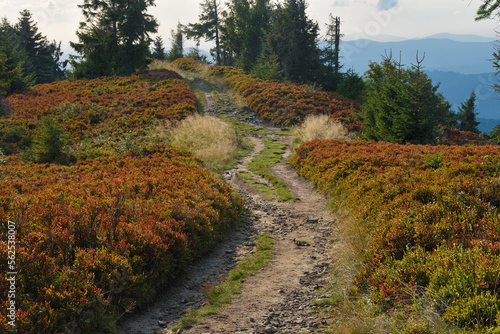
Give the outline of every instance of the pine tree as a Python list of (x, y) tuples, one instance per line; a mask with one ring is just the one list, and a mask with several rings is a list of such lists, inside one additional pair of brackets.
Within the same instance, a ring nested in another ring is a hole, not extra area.
[(184, 34), (182, 24), (178, 23), (176, 32), (175, 30), (171, 30), (172, 41), (171, 48), (171, 49), (167, 57), (169, 61), (173, 61), (179, 58), (182, 58), (183, 56)]
[(476, 96), (475, 92), (472, 92), (469, 98), (461, 104), (458, 108), (458, 113), (457, 118), (459, 123), (457, 128), (462, 131), (470, 131), (479, 134), (480, 132), (477, 127), (480, 123), (475, 120), (478, 113), (476, 110)]
[(113, 74), (130, 74), (137, 70), (145, 69), (149, 63), (149, 46), (152, 40), (149, 34), (157, 32), (158, 23), (154, 17), (146, 13), (149, 6), (154, 6), (154, 0), (84, 0), (84, 4), (78, 6), (82, 11), (85, 19), (81, 22), (77, 34), (79, 43), (71, 42), (71, 45), (80, 56), (71, 56), (71, 63), (74, 68), (74, 76), (79, 77), (95, 77)]
[(319, 33), (319, 28), (317, 24), (307, 17), (306, 11), (307, 7), (305, 0), (286, 0), (284, 4), (278, 4), (274, 13), (274, 17), (269, 39), (272, 54), (276, 54), (279, 59), (284, 77), (288, 80), (298, 82), (316, 82), (321, 68), (320, 51), (317, 44)]
[(0, 95), (4, 95), (27, 88), (35, 83), (35, 74), (34, 69), (24, 49), (21, 45), (13, 27), (9, 23), (5, 18), (0, 25), (0, 55), (2, 55), (1, 65), (2, 69), (0, 70), (7, 75), (0, 80)]
[(198, 40), (203, 38), (207, 41), (215, 41), (216, 45), (214, 51), (217, 66), (222, 64), (222, 49), (220, 37), (221, 13), (221, 4), (216, 0), (205, 0), (200, 4), (201, 12), (198, 23), (189, 23), (185, 32), (188, 39), (194, 39)]
[(165, 51), (163, 43), (163, 40), (161, 36), (157, 36), (154, 42), (154, 48), (152, 53), (152, 57), (155, 59), (160, 60), (164, 60), (166, 57)]
[(339, 84), (342, 79), (342, 75), (340, 72), (341, 67), (340, 62), (340, 42), (342, 35), (340, 32), (340, 17), (334, 17), (331, 13), (329, 17), (330, 21), (331, 22), (326, 24), (327, 28), (327, 32), (325, 38), (326, 46), (321, 50), (322, 54), (322, 60), (324, 68), (322, 71), (322, 75), (321, 84), (325, 90), (336, 91)]
[(36, 79), (36, 84), (47, 83), (65, 78), (59, 62), (62, 54), (60, 47), (54, 42), (48, 42), (47, 38), (40, 33), (36, 24), (33, 20), (32, 15), (28, 10), (23, 10), (20, 14), (19, 22), (15, 25), (14, 29), (21, 45), (24, 49), (33, 67), (34, 74)]
[(364, 138), (371, 139), (402, 143), (418, 143), (423, 144), (436, 142), (438, 125), (445, 123), (450, 112), (450, 105), (437, 90), (439, 85), (434, 86), (430, 78), (423, 72), (421, 63), (423, 59), (418, 59), (417, 53), (417, 65), (413, 65), (412, 68), (403, 68), (403, 64), (393, 61), (390, 57), (384, 59), (381, 64), (375, 63), (370, 63), (370, 68), (366, 73), (366, 101), (362, 107), (365, 129)]

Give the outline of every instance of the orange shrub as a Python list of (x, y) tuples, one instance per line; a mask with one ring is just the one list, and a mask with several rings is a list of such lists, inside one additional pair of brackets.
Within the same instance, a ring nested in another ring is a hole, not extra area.
[[(17, 329), (19, 333), (46, 333), (83, 331), (95, 333), (107, 331), (122, 312), (136, 303), (143, 303), (151, 298), (156, 288), (177, 274), (190, 260), (209, 249), (213, 244), (235, 221), (243, 209), (243, 200), (219, 178), (201, 168), (198, 161), (185, 153), (166, 147), (158, 147), (121, 156), (100, 158), (83, 162), (71, 167), (43, 164), (23, 163), (14, 158), (8, 163), (0, 166), (0, 221), (3, 227), (0, 237), (0, 290), (8, 291), (7, 272), (7, 247), (8, 243), (7, 220), (16, 223), (16, 241), (15, 270), (18, 274), (16, 284)], [(1, 315), (5, 312), (10, 301), (5, 293), (0, 296)], [(3, 315), (0, 320), (0, 332), (9, 331), (8, 319)]]
[(183, 70), (188, 71), (195, 71), (199, 70), (196, 68), (200, 65), (205, 64), (207, 63), (202, 62), (202, 61), (191, 58), (178, 58), (172, 62), (172, 66), (173, 65)]
[(92, 80), (62, 81), (35, 86), (22, 93), (10, 95), (7, 100), (13, 110), (12, 114), (0, 118), (0, 147), (10, 154), (19, 152), (28, 145), (33, 132), (40, 123), (40, 119), (44, 116), (56, 117), (60, 119), (65, 130), (69, 132), (72, 139), (79, 140), (103, 131), (112, 132), (117, 129), (121, 131), (134, 130), (149, 125), (158, 120), (180, 120), (197, 110), (197, 101), (193, 92), (177, 73), (165, 70), (156, 70), (125, 77), (106, 77)]
[(381, 142), (317, 140), (303, 144), (297, 149), (291, 163), (302, 175), (308, 178), (321, 190), (327, 193), (333, 203), (344, 203), (350, 210), (356, 223), (361, 227), (366, 244), (363, 250), (364, 265), (354, 282), (361, 288), (369, 290), (374, 301), (389, 311), (400, 308), (405, 312), (410, 312), (410, 305), (423, 295), (445, 320), (459, 326), (480, 331), (495, 326), (500, 318), (500, 293), (498, 277), (500, 277), (500, 189), (500, 146), (435, 146), (401, 145)]
[(266, 81), (254, 78), (244, 73), (241, 69), (234, 67), (215, 66), (210, 68), (209, 74), (224, 78), (235, 90), (245, 98), (250, 108), (262, 118), (280, 126), (290, 126), (302, 122), (306, 116), (313, 114), (325, 114), (330, 115), (332, 119), (340, 121), (351, 131), (358, 131), (362, 128), (356, 115), (360, 113), (360, 107), (358, 103), (335, 93), (318, 91), (312, 92), (302, 85), (288, 84), (272, 81)]

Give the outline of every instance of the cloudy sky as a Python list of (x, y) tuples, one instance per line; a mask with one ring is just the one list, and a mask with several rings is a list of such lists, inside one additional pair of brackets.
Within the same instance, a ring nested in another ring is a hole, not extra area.
[[(482, 2), (481, 0), (309, 0), (308, 16), (318, 22), (323, 32), (330, 13), (341, 17), (342, 25), (342, 31), (348, 38), (353, 36), (364, 37), (373, 37), (379, 35), (390, 35), (411, 38), (424, 37), (439, 33), (472, 34), (484, 36), (495, 37), (495, 30), (500, 30), (498, 21), (490, 20), (479, 22), (474, 21), (475, 12)], [(62, 46), (66, 48), (70, 41), (76, 41), (75, 32), (78, 27), (78, 22), (82, 19), (81, 12), (77, 5), (83, 3), (83, 0), (0, 0), (0, 17), (6, 17), (11, 22), (16, 22), (19, 16), (19, 12), (24, 9), (30, 10), (38, 24), (40, 31), (50, 39), (64, 42)], [(184, 24), (197, 21), (199, 12), (199, 0), (156, 0), (156, 7), (152, 7), (150, 11), (158, 20), (160, 24), (159, 33), (169, 46), (170, 31), (175, 28), (178, 20)]]

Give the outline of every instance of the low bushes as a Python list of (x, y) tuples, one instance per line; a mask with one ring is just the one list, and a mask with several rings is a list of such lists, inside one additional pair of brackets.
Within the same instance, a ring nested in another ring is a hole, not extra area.
[(300, 123), (309, 115), (313, 114), (317, 115), (322, 114), (328, 115), (333, 119), (339, 121), (351, 131), (358, 131), (362, 128), (356, 115), (360, 113), (360, 107), (358, 103), (335, 93), (315, 91), (303, 85), (281, 83), (274, 81), (266, 81), (254, 78), (235, 67), (214, 66), (209, 69), (209, 74), (218, 77), (224, 78), (234, 90), (243, 96), (251, 109), (264, 119), (270, 121), (279, 126), (287, 127)]
[[(0, 220), (2, 228), (0, 243), (0, 257), (7, 260), (7, 224), (9, 220), (16, 223), (16, 285), (17, 329), (19, 333), (106, 332), (112, 329), (120, 314), (138, 304), (142, 304), (153, 296), (156, 288), (178, 273), (191, 259), (209, 248), (237, 218), (243, 209), (243, 201), (219, 178), (201, 168), (199, 161), (185, 153), (168, 147), (159, 146), (151, 149), (138, 151), (126, 155), (88, 160), (71, 167), (43, 164), (24, 163), (12, 156), (6, 164), (0, 165)], [(7, 272), (7, 261), (0, 261), (0, 290), (8, 291)], [(0, 320), (0, 332), (9, 332), (8, 320), (4, 315)], [(1, 294), (0, 303), (3, 314), (10, 302), (6, 294)]]
[(312, 180), (319, 189), (327, 193), (333, 206), (348, 210), (361, 235), (353, 236), (362, 242), (360, 249), (364, 260), (362, 268), (354, 281), (358, 288), (369, 292), (373, 301), (388, 313), (402, 312), (411, 318), (413, 305), (426, 301), (444, 321), (471, 331), (482, 331), (500, 325), (500, 217), (498, 209), (500, 202), (500, 148), (495, 146), (434, 146), (404, 145), (359, 141), (347, 142), (331, 140), (315, 140), (298, 147), (291, 163), (304, 176)]
[(125, 77), (107, 77), (90, 80), (62, 81), (34, 86), (22, 93), (10, 95), (7, 100), (12, 110), (9, 114), (0, 118), (0, 146), (7, 155), (21, 152), (30, 146), (33, 135), (42, 124), (42, 118), (56, 119), (63, 131), (69, 134), (68, 140), (75, 142), (100, 137), (112, 138), (121, 137), (128, 132), (146, 128), (162, 122), (178, 121), (197, 110), (197, 101), (193, 92), (177, 73), (165, 70), (158, 70)]

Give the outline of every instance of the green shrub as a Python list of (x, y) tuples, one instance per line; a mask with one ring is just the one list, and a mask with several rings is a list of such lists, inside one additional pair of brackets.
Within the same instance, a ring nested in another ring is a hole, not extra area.
[(62, 128), (58, 119), (49, 117), (42, 117), (42, 123), (38, 128), (33, 137), (31, 147), (24, 155), (25, 159), (38, 163), (46, 163), (55, 162), (62, 163), (67, 162), (67, 157), (64, 152), (64, 148), (66, 143), (65, 139), (66, 135)]

